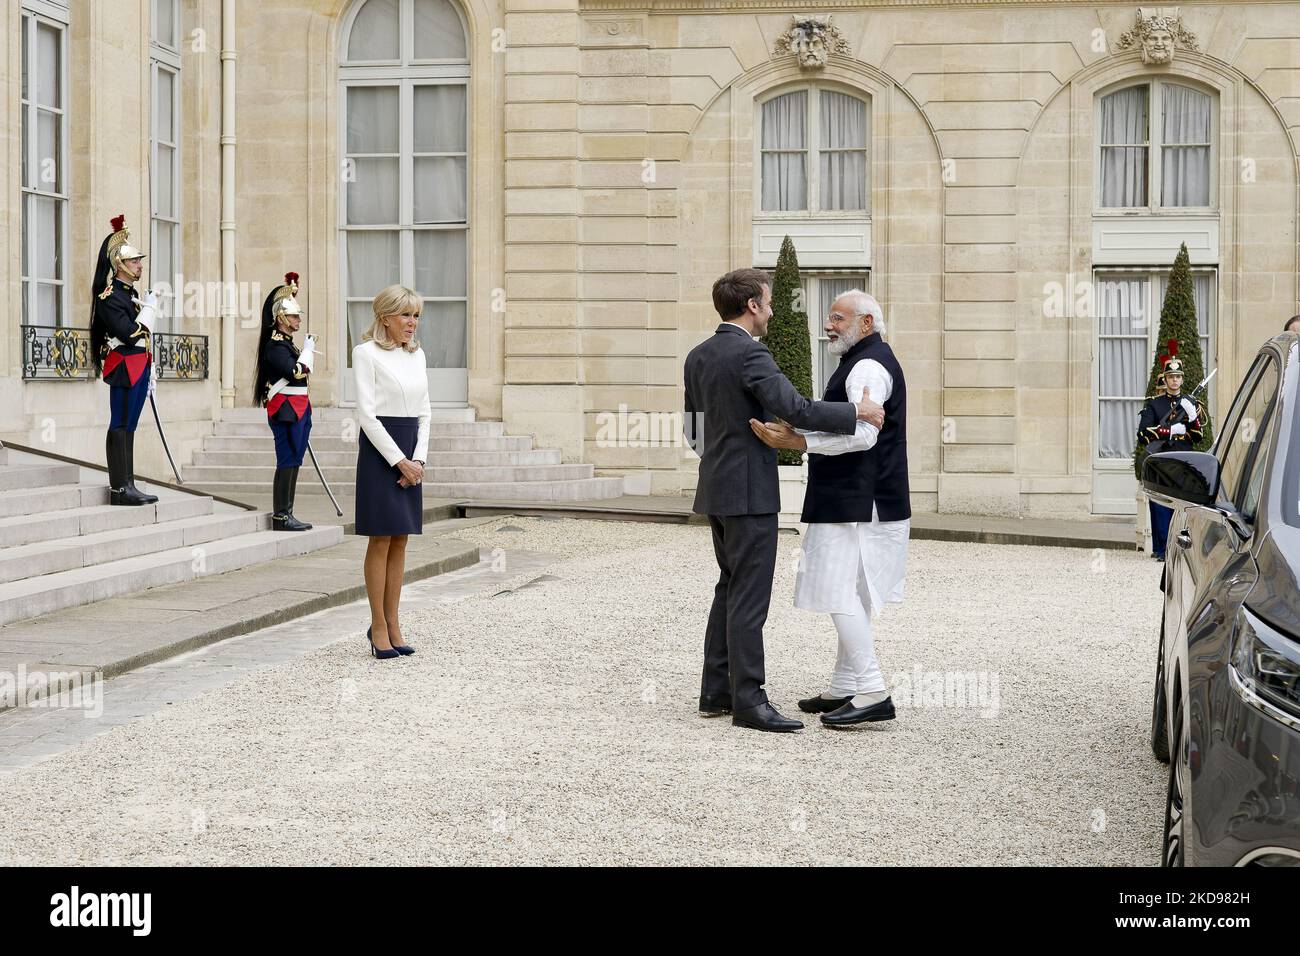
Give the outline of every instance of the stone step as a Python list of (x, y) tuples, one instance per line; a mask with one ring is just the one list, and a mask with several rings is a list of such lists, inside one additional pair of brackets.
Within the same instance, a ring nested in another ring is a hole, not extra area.
[[(595, 472), (591, 464), (570, 464), (532, 465), (485, 467), (461, 466), (426, 466), (425, 484), (452, 482), (517, 482), (583, 479), (592, 477)], [(211, 483), (242, 481), (250, 482), (261, 481), (267, 488), (272, 485), (275, 469), (272, 462), (257, 466), (202, 465), (189, 467), (185, 473), (186, 481), (204, 489)], [(329, 484), (355, 481), (356, 472), (355, 459), (351, 464), (336, 466), (322, 465), (322, 471)], [(309, 474), (299, 473), (299, 488), (303, 485), (305, 476), (314, 478), (314, 471), (308, 462), (303, 467)]]
[[(497, 437), (504, 434), (503, 422), (431, 422), (429, 426), (430, 437)], [(223, 421), (214, 424), (213, 437), (264, 437), (270, 434), (269, 426), (264, 414), (262, 422), (238, 421)], [(312, 426), (312, 436), (333, 437), (357, 436), (361, 426), (349, 419), (318, 421), (313, 415)]]
[[(220, 410), (220, 421), (227, 422), (245, 421), (262, 423), (266, 422), (266, 410), (260, 407), (241, 407)], [(437, 422), (472, 422), (476, 420), (476, 414), (474, 408), (446, 408), (432, 407), (431, 412), (431, 420)], [(325, 420), (350, 420), (355, 418), (355, 407), (321, 406), (313, 404), (312, 409), (314, 422)]]
[(0, 584), (76, 568), (108, 563), (130, 557), (188, 546), (192, 547), (219, 539), (270, 528), (269, 514), (256, 512), (223, 512), (63, 538), (42, 541), (20, 546), (0, 549)]
[(59, 511), (107, 504), (109, 499), (107, 481), (103, 484), (60, 484), (42, 488), (21, 488), (0, 492), (0, 518), (54, 511)]
[[(557, 449), (533, 449), (525, 451), (448, 452), (430, 453), (425, 464), (429, 467), (487, 467), (561, 464), (561, 452)], [(251, 451), (245, 446), (236, 450), (218, 449), (195, 451), (194, 466), (232, 466), (251, 467), (268, 466), (274, 463), (274, 447), (268, 438), (265, 445)], [(357, 457), (356, 446), (352, 445), (346, 450), (335, 451), (318, 448), (313, 442), (313, 450), (321, 467), (355, 467)], [(311, 470), (311, 462), (305, 458), (303, 468)]]
[[(341, 526), (319, 526), (307, 532), (256, 531), (205, 543), (197, 556), (192, 545), (117, 560), (106, 564), (75, 568), (23, 580), (0, 584), (0, 625), (33, 618), (64, 608), (82, 605), (128, 593), (226, 571), (265, 561), (301, 554), (342, 542), (343, 534)], [(151, 506), (120, 508), (114, 510), (144, 510)]]
[[(506, 500), (510, 501), (606, 499), (623, 495), (624, 483), (621, 477), (592, 477), (581, 479), (553, 481), (482, 483), (477, 482), (431, 483), (427, 481), (423, 484), (425, 498), (445, 498), (461, 500)], [(208, 482), (202, 486), (204, 490), (240, 501), (250, 501), (267, 493), (268, 484), (264, 482)], [(296, 491), (300, 499), (303, 495), (324, 495), (324, 490), (312, 474), (310, 482), (301, 477)], [(355, 498), (355, 482), (330, 482), (331, 488), (339, 499)]]
[(80, 469), (76, 464), (58, 462), (30, 464), (26, 463), (0, 465), (0, 491), (4, 491), (25, 488), (40, 488), (55, 485), (74, 484), (78, 482)]
[(71, 537), (131, 527), (135, 527), (213, 513), (213, 500), (205, 496), (179, 495), (160, 499), (157, 503), (143, 506), (113, 506), (107, 504), (50, 511), (33, 514), (23, 514), (0, 518), (0, 548), (16, 547), (39, 541)]
[[(429, 452), (490, 451), (524, 451), (532, 449), (532, 438), (525, 436), (499, 436), (489, 437), (467, 436), (444, 436), (430, 435), (428, 447)], [(273, 439), (268, 429), (263, 427), (260, 434), (248, 436), (213, 436), (204, 439), (203, 446), (204, 450), (256, 450), (260, 448), (274, 449)], [(355, 454), (357, 447), (357, 440), (345, 440), (338, 436), (318, 436), (314, 429), (310, 437), (311, 447), (317, 452), (350, 450)]]

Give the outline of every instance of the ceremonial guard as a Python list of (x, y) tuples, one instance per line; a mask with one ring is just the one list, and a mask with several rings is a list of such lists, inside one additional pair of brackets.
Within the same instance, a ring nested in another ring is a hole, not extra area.
[[(1182, 394), (1184, 372), (1182, 362), (1175, 356), (1176, 340), (1170, 340), (1168, 357), (1164, 359), (1161, 374), (1158, 378), (1156, 394), (1148, 399), (1141, 412), (1137, 440), (1149, 453), (1180, 450), (1191, 451), (1203, 436), (1207, 413), (1200, 401)], [(1173, 510), (1149, 500), (1151, 520), (1153, 557), (1164, 561), (1168, 530)]]
[(90, 342), (93, 367), (109, 387), (110, 421), (106, 436), (106, 452), (111, 504), (134, 506), (155, 503), (158, 497), (143, 493), (134, 486), (133, 444), (138, 420), (146, 400), (154, 392), (156, 373), (151, 354), (151, 330), (156, 318), (157, 296), (147, 289), (137, 300), (134, 285), (142, 276), (144, 253), (133, 246), (122, 215), (111, 220), (112, 233), (101, 244), (93, 280)]
[(308, 393), (308, 381), (315, 359), (315, 337), (308, 333), (301, 351), (294, 345), (293, 334), (299, 330), (304, 314), (296, 299), (298, 274), (292, 272), (285, 274), (285, 283), (275, 288), (264, 302), (253, 391), (254, 402), (265, 406), (275, 445), (276, 467), (273, 485), (273, 529), (281, 531), (306, 531), (313, 526), (295, 518), (292, 514), (299, 470), (306, 452), (311, 428), (311, 408)]

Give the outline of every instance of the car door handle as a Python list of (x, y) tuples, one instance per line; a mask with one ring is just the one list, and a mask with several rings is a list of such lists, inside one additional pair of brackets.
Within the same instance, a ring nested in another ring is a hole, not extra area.
[(1192, 545), (1192, 540), (1188, 531), (1184, 530), (1178, 533), (1176, 537), (1176, 542), (1178, 546), (1184, 549), (1190, 549)]

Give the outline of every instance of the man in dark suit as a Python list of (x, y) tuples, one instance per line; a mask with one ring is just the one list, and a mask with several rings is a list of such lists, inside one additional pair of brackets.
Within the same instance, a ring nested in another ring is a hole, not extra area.
[(780, 371), (767, 348), (755, 339), (766, 334), (771, 314), (771, 279), (760, 269), (740, 269), (719, 278), (713, 288), (713, 302), (722, 322), (712, 336), (692, 350), (685, 361), (685, 438), (701, 458), (694, 511), (708, 516), (720, 573), (707, 626), (699, 708), (702, 715), (716, 716), (731, 712), (733, 724), (768, 731), (798, 731), (804, 724), (781, 715), (768, 701), (764, 688), (763, 628), (769, 608), (775, 563), (780, 502), (776, 452), (762, 444), (751, 429), (749, 419), (768, 421), (774, 415), (798, 427), (842, 434), (854, 433), (858, 418), (881, 426), (884, 410), (866, 395), (861, 402), (816, 402), (802, 397)]

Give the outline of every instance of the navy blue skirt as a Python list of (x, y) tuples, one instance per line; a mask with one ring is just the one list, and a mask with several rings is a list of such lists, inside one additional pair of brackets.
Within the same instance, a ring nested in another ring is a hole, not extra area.
[[(389, 465), (362, 430), (359, 439), (355, 494), (355, 534), (366, 536), (422, 534), (422, 484), (403, 488), (397, 484), (401, 474), (397, 467)], [(419, 421), (417, 417), (378, 416), (378, 420), (408, 459), (413, 457), (418, 437)]]

